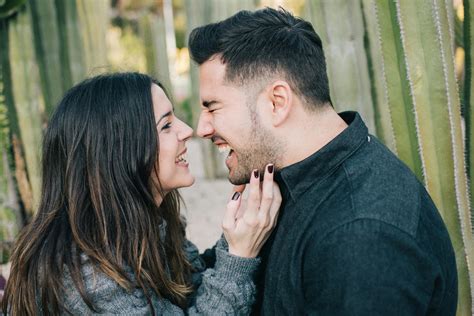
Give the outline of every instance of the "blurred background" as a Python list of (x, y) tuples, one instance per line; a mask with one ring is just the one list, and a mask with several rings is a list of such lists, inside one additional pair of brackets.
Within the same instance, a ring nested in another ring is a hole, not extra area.
[[(8, 259), (17, 233), (33, 217), (40, 194), (40, 158), (42, 133), (56, 104), (67, 89), (87, 77), (110, 71), (138, 71), (150, 74), (165, 84), (179, 117), (194, 128), (199, 110), (197, 67), (190, 61), (187, 48), (187, 36), (194, 27), (223, 19), (242, 9), (253, 10), (267, 6), (276, 8), (280, 6), (310, 21), (322, 39), (327, 60), (332, 100), (337, 111), (356, 110), (362, 115), (370, 130), (407, 164), (425, 185), (443, 216), (456, 249), (460, 289), (459, 315), (473, 315), (474, 267), (474, 248), (471, 179), (474, 175), (471, 151), (473, 147), (472, 104), (472, 53), (474, 5), (468, 0), (146, 0), (0, 0), (0, 261), (0, 289), (8, 272)], [(223, 160), (208, 142), (193, 137), (189, 145), (190, 168), (197, 178), (195, 186), (181, 190), (186, 206), (183, 211), (188, 220), (188, 236), (202, 250), (213, 245), (219, 236), (222, 214), (231, 190)]]

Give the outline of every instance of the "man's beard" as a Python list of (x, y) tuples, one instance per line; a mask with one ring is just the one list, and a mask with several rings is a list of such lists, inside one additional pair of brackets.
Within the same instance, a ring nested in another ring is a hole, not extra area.
[(237, 165), (230, 170), (229, 175), (229, 180), (232, 184), (237, 185), (249, 183), (252, 170), (258, 169), (262, 179), (266, 165), (271, 163), (278, 166), (278, 160), (282, 152), (282, 144), (267, 130), (259, 123), (258, 117), (254, 117), (253, 121), (251, 134), (249, 138), (250, 142), (248, 142), (245, 148), (234, 148), (234, 153), (237, 157)]

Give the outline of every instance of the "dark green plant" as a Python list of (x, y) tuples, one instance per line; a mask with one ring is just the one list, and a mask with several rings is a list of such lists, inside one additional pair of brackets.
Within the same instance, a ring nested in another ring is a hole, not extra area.
[(26, 0), (0, 0), (0, 19), (6, 18), (12, 15), (18, 11), (26, 2)]

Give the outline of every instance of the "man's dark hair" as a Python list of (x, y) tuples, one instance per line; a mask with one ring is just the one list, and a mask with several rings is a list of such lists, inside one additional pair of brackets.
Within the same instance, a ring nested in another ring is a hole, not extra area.
[(289, 12), (281, 8), (277, 10), (270, 8), (266, 8), (255, 12), (241, 11), (223, 21), (202, 26), (194, 29), (191, 33), (189, 39), (189, 46), (191, 58), (200, 65), (209, 60), (212, 56), (219, 54), (226, 66), (226, 80), (238, 84), (244, 84), (255, 79), (270, 78), (274, 74), (282, 74), (289, 83), (292, 89), (309, 104), (320, 105), (331, 102), (330, 98), (326, 66), (321, 40), (310, 23), (294, 16)]

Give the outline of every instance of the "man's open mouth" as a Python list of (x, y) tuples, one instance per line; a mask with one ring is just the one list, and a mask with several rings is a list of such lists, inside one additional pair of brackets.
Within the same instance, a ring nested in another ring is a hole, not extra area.
[(218, 147), (218, 149), (221, 154), (225, 155), (226, 159), (227, 159), (232, 155), (233, 151), (233, 149), (227, 144), (220, 144), (216, 146)]

